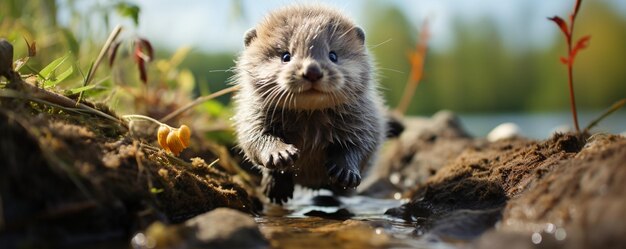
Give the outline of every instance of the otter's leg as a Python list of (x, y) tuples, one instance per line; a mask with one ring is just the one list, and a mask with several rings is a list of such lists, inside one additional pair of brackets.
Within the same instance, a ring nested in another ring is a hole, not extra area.
[(287, 171), (274, 170), (264, 169), (263, 174), (262, 184), (264, 193), (272, 203), (276, 203), (281, 204), (288, 201), (288, 199), (292, 198), (293, 196), (294, 187), (293, 174)]
[(360, 166), (366, 158), (367, 151), (359, 148), (346, 148), (336, 145), (332, 145), (327, 149), (328, 160), (326, 164), (327, 172), (331, 180), (331, 184), (335, 187), (344, 188), (356, 188), (361, 182), (362, 176), (361, 178)]

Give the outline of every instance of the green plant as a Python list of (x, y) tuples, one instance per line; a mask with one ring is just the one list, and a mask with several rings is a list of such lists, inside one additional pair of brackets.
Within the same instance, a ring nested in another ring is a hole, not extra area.
[(572, 41), (575, 23), (575, 20), (579, 11), (582, 0), (576, 0), (576, 2), (573, 11), (569, 16), (570, 22), (569, 26), (560, 16), (555, 16), (548, 19), (554, 22), (558, 25), (565, 37), (567, 45), (568, 51), (567, 57), (561, 57), (561, 62), (567, 66), (568, 70), (568, 82), (570, 93), (570, 101), (571, 109), (575, 126), (577, 132), (580, 133), (577, 115), (574, 90), (573, 83), (573, 66), (575, 58), (578, 52), (588, 46), (591, 37), (588, 35), (584, 36), (576, 41), (575, 45), (574, 47)]

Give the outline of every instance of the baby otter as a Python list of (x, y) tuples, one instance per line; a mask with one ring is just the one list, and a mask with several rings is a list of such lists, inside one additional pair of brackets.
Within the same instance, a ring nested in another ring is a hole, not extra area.
[(313, 189), (326, 188), (338, 192), (359, 186), (362, 174), (373, 162), (377, 151), (385, 135), (385, 122), (382, 111), (382, 100), (376, 88), (371, 59), (366, 47), (364, 31), (339, 12), (324, 6), (297, 5), (280, 9), (271, 13), (256, 27), (246, 33), (244, 39), (245, 49), (238, 59), (236, 67), (235, 83), (241, 87), (235, 97), (236, 111), (234, 118), (238, 142), (247, 159), (262, 168), (264, 193), (272, 202), (283, 203), (293, 196), (294, 183)]

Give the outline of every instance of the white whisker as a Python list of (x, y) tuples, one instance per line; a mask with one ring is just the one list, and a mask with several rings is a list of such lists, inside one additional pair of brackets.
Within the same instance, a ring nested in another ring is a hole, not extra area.
[(232, 68), (228, 68), (230, 69), (216, 69), (207, 71), (210, 73), (221, 72), (232, 72), (236, 69)]
[(375, 45), (369, 46), (369, 49), (372, 50), (391, 41), (394, 40), (390, 38), (382, 42)]
[(389, 71), (402, 74), (406, 74), (406, 72), (394, 69), (388, 68), (379, 67), (376, 69), (387, 71)]

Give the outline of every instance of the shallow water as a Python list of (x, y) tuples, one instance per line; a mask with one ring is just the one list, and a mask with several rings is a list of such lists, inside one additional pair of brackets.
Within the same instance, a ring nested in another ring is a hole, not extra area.
[[(384, 199), (377, 199), (363, 196), (343, 197), (338, 198), (341, 204), (337, 206), (316, 205), (313, 201), (313, 196), (330, 196), (330, 192), (322, 191), (312, 191), (297, 189), (294, 195), (298, 197), (283, 206), (272, 205), (265, 210), (266, 216), (255, 218), (262, 232), (268, 237), (273, 248), (423, 248), (446, 249), (458, 247), (453, 244), (445, 242), (431, 234), (419, 235), (415, 224), (383, 214), (389, 209), (397, 207), (403, 204), (408, 200)], [(348, 213), (354, 215), (348, 219)], [(323, 216), (325, 217), (315, 217), (310, 215)]]

